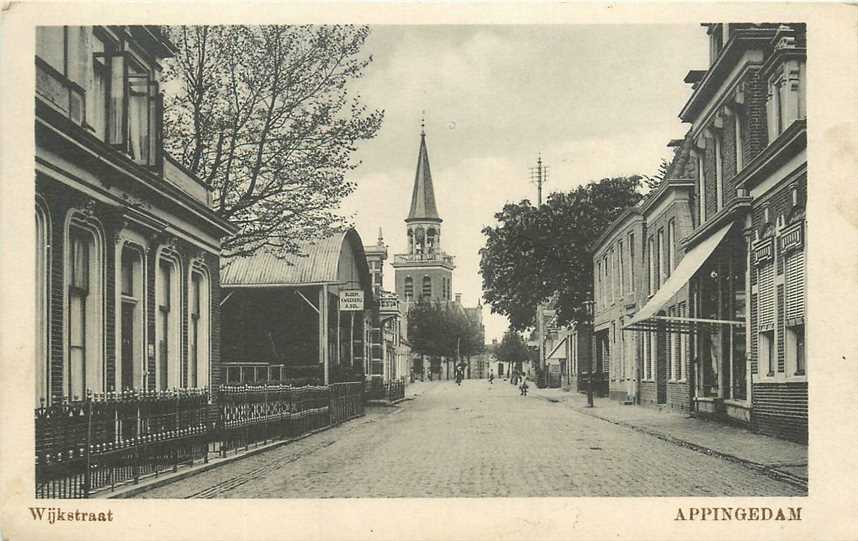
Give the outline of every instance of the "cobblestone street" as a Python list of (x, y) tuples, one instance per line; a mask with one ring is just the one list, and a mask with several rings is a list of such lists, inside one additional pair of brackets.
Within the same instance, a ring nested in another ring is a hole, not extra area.
[(371, 407), (364, 417), (307, 438), (141, 494), (147, 498), (223, 497), (228, 498), (440, 497), (561, 496), (785, 496), (804, 494), (800, 489), (737, 464), (674, 445), (651, 436), (597, 419), (534, 396), (522, 398), (510, 383), (471, 380), (459, 387), (451, 382), (417, 383), (409, 389), (418, 396), (395, 407)]

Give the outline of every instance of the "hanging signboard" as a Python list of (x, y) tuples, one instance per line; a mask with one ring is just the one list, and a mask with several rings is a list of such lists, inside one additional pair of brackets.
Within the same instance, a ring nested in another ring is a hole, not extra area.
[(360, 311), (364, 310), (364, 290), (342, 290), (340, 293), (340, 311)]
[(399, 302), (398, 297), (394, 294), (390, 295), (384, 295), (379, 298), (379, 314), (383, 317), (395, 315), (399, 315)]

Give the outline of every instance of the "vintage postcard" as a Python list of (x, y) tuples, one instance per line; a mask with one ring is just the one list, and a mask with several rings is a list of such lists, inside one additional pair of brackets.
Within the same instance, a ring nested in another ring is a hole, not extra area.
[(854, 402), (858, 220), (858, 10), (854, 6), (778, 4), (343, 3), (7, 4), (3, 12), (2, 334), (3, 492), (0, 539), (856, 539), (856, 406)]

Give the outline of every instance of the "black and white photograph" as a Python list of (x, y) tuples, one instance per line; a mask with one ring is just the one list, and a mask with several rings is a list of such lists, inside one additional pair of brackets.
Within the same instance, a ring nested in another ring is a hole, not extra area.
[[(826, 190), (827, 164), (809, 152), (809, 118), (825, 107), (808, 54), (829, 37), (786, 9), (780, 17), (651, 17), (642, 22), (425, 21), (376, 22), (356, 16), (263, 22), (128, 24), (34, 24), (30, 89), (20, 100), (22, 114), (32, 114), (32, 163), (14, 181), (31, 218), (14, 234), (27, 250), (13, 272), (28, 276), (27, 354), (18, 354), (15, 382), (34, 420), (18, 419), (33, 475), (16, 478), (17, 520), (32, 530), (73, 537), (145, 504), (177, 509), (177, 499), (240, 500), (243, 506), (360, 502), (397, 505), (395, 515), (376, 507), (377, 520), (411, 523), (409, 534), (313, 530), (312, 539), (436, 538), (445, 514), (408, 520), (409, 508), (441, 499), (453, 508), (504, 502), (599, 502), (672, 501), (656, 520), (666, 529), (687, 523), (760, 523), (784, 530), (809, 519), (808, 496), (830, 489), (813, 472), (827, 462), (815, 446), (842, 451), (844, 443), (812, 427), (854, 414), (853, 385), (837, 382), (842, 411), (812, 407), (836, 362), (848, 362), (820, 327), (836, 316), (813, 297), (822, 282), (813, 258), (831, 249), (813, 246), (821, 234), (854, 247), (856, 219), (842, 231), (808, 209)], [(449, 531), (445, 538), (544, 539), (538, 519), (506, 533)], [(847, 168), (856, 161), (853, 133), (828, 131)], [(855, 289), (854, 262), (818, 271), (844, 273), (839, 285)], [(195, 518), (186, 515), (184, 538), (196, 538)], [(550, 538), (577, 537), (553, 524)], [(229, 538), (256, 538), (238, 527)], [(855, 503), (854, 487), (842, 496)]]

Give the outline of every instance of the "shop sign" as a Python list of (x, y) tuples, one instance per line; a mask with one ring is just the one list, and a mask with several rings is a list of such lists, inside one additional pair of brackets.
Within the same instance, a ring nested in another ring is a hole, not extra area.
[(364, 290), (344, 290), (340, 292), (340, 311), (360, 311), (364, 310)]
[(399, 314), (399, 301), (396, 295), (382, 296), (379, 301), (379, 311), (380, 315), (392, 315)]

